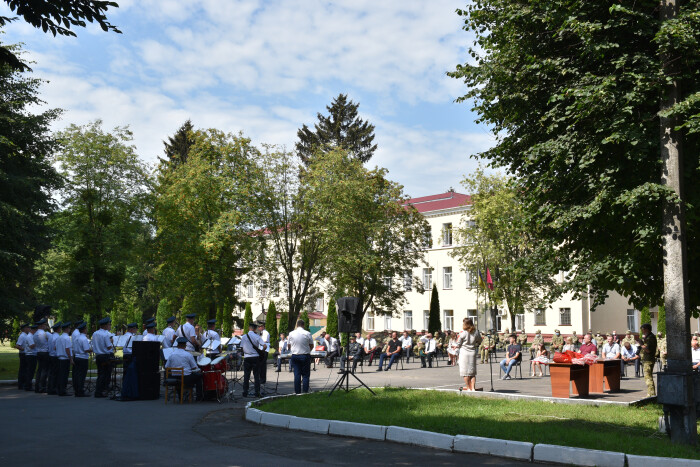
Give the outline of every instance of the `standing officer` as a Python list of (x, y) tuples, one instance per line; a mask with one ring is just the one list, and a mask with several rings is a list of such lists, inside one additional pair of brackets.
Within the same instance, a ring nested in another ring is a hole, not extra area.
[[(220, 341), (221, 339), (218, 333), (216, 332), (215, 327), (217, 321), (216, 319), (212, 319), (207, 321), (207, 325), (208, 329), (204, 332), (203, 337), (203, 341), (209, 340), (213, 342), (216, 341)], [(207, 357), (211, 358), (212, 360), (218, 356), (221, 349), (220, 343), (218, 346), (210, 350), (207, 350)], [(268, 342), (269, 340), (269, 332), (268, 334)]]
[(481, 364), (488, 362), (488, 356), (491, 346), (493, 345), (492, 340), (489, 334), (485, 334), (482, 339), (482, 341), (479, 350), (480, 350)]
[(89, 354), (91, 350), (86, 334), (87, 323), (83, 322), (76, 328), (79, 332), (78, 336), (72, 342), (74, 360), (73, 379), (72, 378), (75, 397), (87, 397), (84, 385), (88, 369)]
[(666, 367), (667, 351), (667, 345), (666, 338), (664, 337), (662, 332), (657, 332), (657, 340), (658, 346), (657, 353), (657, 357), (660, 361), (662, 370)]
[(49, 336), (49, 368), (48, 375), (47, 394), (52, 395), (57, 395), (57, 385), (58, 363), (58, 359), (56, 349), (56, 344), (59, 337), (62, 324), (61, 322), (57, 322), (52, 327), (53, 332)]
[(99, 398), (105, 398), (111, 376), (111, 365), (110, 360), (113, 353), (113, 347), (111, 337), (111, 318), (106, 317), (97, 322), (100, 328), (93, 334), (92, 341), (92, 346), (95, 357), (98, 373), (94, 397)]
[(20, 390), (24, 389), (25, 385), (27, 367), (26, 362), (25, 344), (30, 324), (29, 323), (21, 325), (20, 329), (20, 333), (16, 342), (15, 346), (19, 351), (19, 367), (17, 381), (18, 379), (18, 389)]
[(166, 321), (167, 327), (163, 329), (162, 334), (164, 337), (163, 344), (163, 348), (170, 348), (174, 346), (176, 337), (175, 330), (177, 325), (175, 316), (170, 316)]
[(561, 352), (563, 348), (564, 342), (564, 341), (563, 337), (562, 337), (559, 329), (555, 329), (555, 333), (551, 340), (551, 350), (552, 354), (555, 352)]
[(194, 321), (197, 315), (196, 313), (190, 313), (185, 316), (186, 321), (178, 330), (178, 335), (184, 337), (188, 340), (185, 351), (186, 350), (191, 352), (199, 350), (200, 344), (197, 339), (197, 336), (194, 324)]
[(62, 332), (56, 342), (56, 349), (58, 361), (57, 382), (57, 392), (59, 396), (66, 396), (71, 395), (66, 392), (68, 377), (70, 371), (70, 367), (74, 362), (72, 352), (71, 338), (69, 334), (72, 322), (64, 322), (62, 325)]
[(527, 344), (528, 337), (526, 333), (525, 332), (521, 332), (518, 336), (516, 340), (516, 341), (520, 346), (521, 344), (521, 349), (525, 349), (525, 348)]
[(75, 339), (77, 339), (80, 334), (78, 327), (84, 323), (85, 322), (81, 320), (76, 322), (73, 326), (73, 330), (70, 336), (71, 338), (71, 342)]
[(651, 325), (648, 323), (644, 323), (640, 328), (642, 333), (641, 342), (641, 357), (643, 368), (645, 381), (647, 386), (647, 397), (655, 396), (656, 394), (653, 376), (653, 367), (655, 362), (657, 347), (657, 340), (651, 330)]
[(139, 325), (135, 322), (127, 324), (127, 330), (124, 334), (127, 338), (122, 349), (123, 353), (123, 369), (125, 374), (133, 359), (133, 353), (132, 355), (134, 337)]
[(47, 392), (47, 384), (49, 365), (49, 336), (46, 332), (47, 324), (46, 318), (39, 320), (36, 324), (38, 328), (34, 335), (35, 349), (37, 353), (37, 364), (36, 377), (35, 392), (39, 393), (43, 393)]
[(244, 354), (244, 372), (243, 397), (248, 397), (250, 376), (251, 372), (253, 373), (255, 394), (255, 397), (261, 397), (260, 390), (260, 367), (259, 362), (261, 349), (264, 348), (264, 344), (256, 332), (257, 324), (250, 321), (248, 333), (241, 338), (241, 344)]
[[(294, 389), (296, 394), (302, 393), (307, 393), (309, 389), (309, 383), (311, 362), (310, 353), (314, 345), (311, 333), (304, 329), (305, 321), (300, 319), (298, 320), (296, 329), (289, 334), (289, 343), (292, 354), (290, 364), (294, 372)], [(373, 345), (376, 347), (376, 340)]]
[(152, 317), (145, 320), (143, 326), (144, 326), (143, 333), (144, 338), (148, 333), (148, 325), (155, 322), (155, 318)]
[(156, 324), (155, 322), (151, 322), (146, 325), (145, 335), (144, 336), (143, 341), (148, 342), (158, 342), (156, 332), (155, 334), (156, 328)]
[(34, 335), (38, 327), (37, 325), (31, 325), (25, 339), (25, 343), (24, 347), (25, 351), (26, 366), (25, 379), (25, 391), (31, 391), (35, 370), (36, 372), (37, 356), (36, 345), (34, 341)]

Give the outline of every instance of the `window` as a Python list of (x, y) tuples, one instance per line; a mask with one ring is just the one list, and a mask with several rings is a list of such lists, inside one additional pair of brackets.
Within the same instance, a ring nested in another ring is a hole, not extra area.
[(559, 312), (560, 314), (560, 320), (559, 325), (571, 325), (571, 309), (569, 308), (560, 308)]
[(242, 293), (243, 293), (241, 284), (239, 282), (235, 287), (235, 291), (236, 297), (242, 297)]
[(320, 297), (316, 299), (316, 311), (321, 312), (323, 312), (324, 308), (324, 304), (323, 297)]
[(432, 289), (432, 268), (424, 268), (423, 271), (423, 286), (425, 290), (429, 290)]
[(261, 297), (267, 297), (268, 289), (268, 284), (267, 280), (261, 280), (260, 287), (260, 293)]
[(408, 292), (412, 290), (412, 272), (410, 271), (405, 271), (404, 274), (404, 291)]
[(385, 277), (383, 280), (384, 285), (390, 292), (392, 289), (392, 278), (390, 277)]
[(443, 270), (443, 288), (446, 289), (452, 289), (452, 267), (444, 267)]
[(428, 330), (429, 328), (429, 314), (430, 314), (429, 310), (424, 310), (423, 314), (424, 316), (424, 325), (423, 330)]
[(247, 294), (249, 298), (254, 297), (254, 285), (252, 281), (249, 281), (247, 284)]
[(366, 322), (366, 328), (369, 330), (374, 330), (374, 314), (375, 313), (367, 311)]
[(384, 321), (384, 326), (385, 330), (392, 330), (392, 316), (390, 315), (386, 315)]
[(478, 274), (477, 270), (473, 269), (465, 271), (467, 272), (467, 288), (473, 289), (478, 287)]
[(524, 314), (516, 314), (515, 317), (515, 325), (517, 330), (521, 330), (521, 332), (524, 328), (525, 322), (525, 318)]
[(424, 236), (423, 241), (423, 248), (428, 249), (432, 248), (432, 235), (430, 231), (427, 231)]
[(413, 329), (413, 320), (412, 311), (404, 311), (404, 328), (405, 330), (409, 330)]
[(467, 312), (467, 317), (472, 319), (476, 325), (477, 317), (477, 310), (475, 309), (468, 309)]
[(535, 325), (538, 326), (545, 326), (546, 324), (546, 314), (544, 309), (538, 308), (540, 309), (535, 310)]
[(444, 330), (453, 330), (454, 326), (454, 314), (453, 310), (444, 310), (444, 327), (443, 325)]
[(496, 320), (496, 327), (497, 331), (501, 332), (502, 330), (502, 319), (501, 315), (497, 315)]
[(452, 223), (446, 223), (442, 225), (443, 246), (451, 246), (452, 244)]
[(272, 284), (272, 293), (274, 297), (279, 297), (280, 293), (280, 284), (279, 280), (274, 280)]
[(633, 309), (627, 309), (627, 329), (631, 330), (634, 332), (638, 332), (637, 317), (637, 310)]

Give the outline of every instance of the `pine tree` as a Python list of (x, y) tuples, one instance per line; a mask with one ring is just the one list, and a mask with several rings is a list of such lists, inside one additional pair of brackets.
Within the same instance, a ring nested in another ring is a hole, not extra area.
[(664, 337), (666, 337), (666, 316), (665, 307), (662, 303), (662, 305), (660, 305), (658, 311), (657, 332), (662, 332)]
[(335, 300), (330, 300), (328, 305), (327, 318), (326, 332), (333, 337), (338, 338), (338, 317)]
[(281, 311), (281, 316), (279, 324), (279, 329), (280, 333), (283, 332), (287, 334), (288, 336), (289, 330), (289, 314), (287, 311), (283, 311), (282, 313)]
[[(650, 307), (646, 306), (641, 309), (640, 314), (640, 319), (641, 323), (639, 324), (651, 323), (651, 317), (650, 313), (649, 308)], [(638, 331), (633, 329), (632, 331)]]
[(224, 303), (222, 321), (222, 335), (228, 337), (232, 336), (233, 328), (233, 316), (229, 300), (227, 299)]
[(276, 316), (277, 314), (276, 307), (272, 299), (269, 304), (268, 311), (266, 316), (265, 329), (269, 332), (270, 336), (270, 344), (272, 350), (277, 349), (279, 342), (279, 335)]
[(164, 298), (160, 300), (157, 308), (156, 317), (157, 329), (162, 331), (166, 327), (167, 323), (166, 321), (170, 316), (170, 308), (168, 300)]
[(248, 332), (249, 326), (253, 321), (253, 316), (252, 312), (251, 303), (246, 301), (244, 319), (243, 331), (244, 333)]
[(440, 307), (437, 287), (434, 283), (431, 295), (430, 310), (429, 316), (428, 331), (433, 334), (441, 330)]
[[(309, 317), (308, 312), (307, 310), (304, 310), (301, 314), (299, 318), (300, 319), (301, 319), (305, 322), (305, 326), (308, 331), (309, 329), (310, 321)], [(295, 328), (297, 327), (295, 326), (294, 326)]]
[(311, 131), (305, 124), (297, 133), (299, 140), (296, 145), (297, 152), (304, 163), (308, 165), (316, 152), (336, 148), (343, 148), (349, 152), (351, 156), (359, 160), (363, 163), (369, 161), (377, 147), (373, 142), (374, 138), (374, 126), (358, 117), (358, 109), (359, 105), (348, 99), (347, 95), (339, 94), (327, 108), (329, 115), (324, 117), (321, 113), (317, 114), (318, 122)]
[(168, 137), (168, 141), (164, 141), (164, 150), (166, 159), (160, 159), (161, 163), (161, 170), (167, 169), (171, 170), (183, 164), (187, 161), (189, 150), (194, 143), (193, 133), (194, 129), (191, 120), (188, 119), (177, 131), (174, 136)]

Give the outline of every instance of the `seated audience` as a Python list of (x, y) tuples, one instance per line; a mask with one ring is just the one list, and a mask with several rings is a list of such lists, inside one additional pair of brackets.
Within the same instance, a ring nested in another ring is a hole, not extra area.
[(521, 361), (522, 349), (520, 345), (516, 343), (516, 337), (514, 333), (509, 336), (509, 344), (507, 348), (507, 357), (500, 362), (500, 366), (504, 374), (500, 379), (511, 379), (510, 374), (511, 368), (516, 364)]
[(609, 334), (607, 336), (607, 342), (603, 345), (602, 356), (605, 360), (620, 359), (620, 347), (618, 343), (614, 341), (613, 335)]
[(424, 347), (422, 350), (423, 354), (420, 356), (421, 360), (421, 367), (424, 368), (426, 367), (426, 359), (427, 357), (428, 367), (432, 368), (432, 361), (435, 355), (437, 348), (437, 344), (436, 340), (431, 333), (428, 333), (419, 339), (423, 343)]
[(625, 365), (634, 363), (635, 369), (635, 376), (639, 378), (640, 361), (640, 357), (637, 352), (637, 345), (631, 345), (629, 341), (626, 341), (623, 346), (621, 351), (621, 355), (623, 370)]
[(404, 353), (404, 356), (407, 360), (410, 355), (412, 349), (413, 343), (412, 337), (410, 336), (408, 331), (404, 331), (402, 336), (398, 338), (401, 343), (402, 352)]
[(571, 336), (567, 337), (566, 337), (564, 346), (562, 352), (570, 351), (575, 352), (576, 350), (574, 342), (573, 344), (573, 339)]
[(597, 355), (597, 346), (592, 343), (592, 337), (590, 333), (584, 334), (583, 343), (578, 351), (584, 355), (588, 354)]
[(543, 377), (542, 365), (547, 365), (549, 362), (549, 352), (546, 348), (543, 342), (539, 344), (539, 349), (537, 350), (537, 354), (536, 358), (532, 360), (531, 367), (531, 376), (535, 376), (536, 370), (537, 368), (539, 371), (539, 376)]
[(343, 372), (345, 370), (345, 366), (349, 359), (352, 363), (352, 372), (355, 373), (357, 365), (362, 356), (363, 351), (362, 346), (358, 343), (355, 335), (350, 337), (350, 343), (348, 349), (348, 354), (341, 357), (340, 362), (340, 372)]
[(391, 333), (391, 338), (388, 342), (386, 347), (386, 351), (380, 355), (379, 366), (376, 371), (382, 371), (385, 358), (389, 358), (389, 362), (386, 370), (390, 370), (392, 365), (396, 359), (400, 357), (401, 349), (401, 344), (398, 339), (398, 335), (395, 331)]

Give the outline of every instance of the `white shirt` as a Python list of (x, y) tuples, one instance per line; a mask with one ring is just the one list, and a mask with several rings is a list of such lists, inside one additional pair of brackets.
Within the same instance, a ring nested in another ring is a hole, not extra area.
[(603, 347), (602, 351), (603, 355), (606, 359), (612, 359), (616, 358), (617, 354), (620, 353), (620, 348), (618, 344), (614, 342), (611, 346), (610, 344), (606, 342)]
[[(212, 330), (207, 330), (204, 334), (205, 341), (206, 340), (217, 341), (221, 341), (221, 339), (219, 335), (216, 331)], [(219, 344), (219, 347), (216, 348), (212, 350), (207, 350), (207, 355), (214, 355), (219, 353), (221, 348)], [(268, 334), (268, 342), (269, 340), (269, 332)]]
[(356, 337), (356, 341), (361, 347), (365, 347), (364, 346), (365, 339), (361, 337), (357, 338)]
[(636, 346), (632, 345), (631, 345), (629, 349), (629, 351), (626, 346), (622, 346), (621, 351), (621, 356), (627, 358), (633, 358), (636, 354)]
[(323, 345), (325, 345), (328, 351), (329, 352), (333, 352), (338, 351), (338, 340), (331, 336), (326, 336), (326, 340), (325, 340)]
[(697, 349), (693, 349), (691, 346), (692, 362), (694, 364), (696, 364), (700, 362), (700, 347)]
[(421, 337), (419, 340), (425, 344), (425, 348), (424, 352), (427, 353), (434, 352), (436, 348), (436, 342), (435, 338), (429, 339), (426, 337)]
[(148, 330), (146, 329), (144, 329), (142, 334), (144, 337), (148, 334)]
[(133, 340), (134, 334), (128, 331), (124, 332), (124, 336), (128, 336), (128, 339), (125, 341), (124, 346), (122, 350), (124, 355), (130, 355), (132, 354), (132, 350)]
[(157, 336), (155, 333), (151, 333), (149, 332), (147, 333), (146, 333), (143, 339), (143, 341), (148, 342), (158, 342)]
[(23, 354), (25, 351), (24, 352), (25, 340), (27, 335), (25, 332), (21, 332), (17, 340), (16, 345), (20, 348), (19, 352)]
[(191, 354), (184, 350), (185, 349), (176, 348), (172, 353), (167, 361), (166, 360), (165, 368), (183, 368), (184, 372), (184, 375), (190, 375), (194, 371), (199, 369), (194, 358)]
[(375, 347), (376, 347), (376, 340), (373, 338), (365, 338), (363, 344), (363, 348), (365, 352), (368, 352)]
[(249, 331), (247, 334), (241, 337), (241, 344), (244, 354), (244, 358), (260, 357), (256, 350), (256, 348), (260, 349), (264, 348), (264, 344), (259, 336), (253, 331)]
[(192, 324), (188, 323), (184, 323), (181, 328), (183, 336), (187, 338), (187, 342), (185, 350), (194, 352), (195, 348), (191, 341), (191, 338), (194, 337), (196, 338), (196, 332), (195, 328)]
[(399, 340), (402, 344), (402, 348), (404, 348), (404, 349), (412, 346), (412, 339), (410, 335), (404, 337), (403, 334), (400, 338), (399, 336)]
[(25, 355), (31, 356), (35, 356), (37, 352), (36, 349), (34, 339), (34, 334), (30, 332), (28, 333), (27, 333), (25, 337), (23, 346), (25, 351)]
[(80, 331), (76, 328), (71, 334), (71, 340), (75, 339), (80, 335)]
[(87, 336), (83, 333), (79, 333), (78, 337), (72, 340), (73, 354), (75, 358), (85, 359), (89, 358), (88, 352), (90, 351), (90, 345), (88, 341)]
[(50, 334), (49, 335), (49, 356), (51, 357), (55, 357), (57, 356), (56, 349), (56, 342), (59, 336), (58, 332), (54, 332)]
[(71, 349), (71, 339), (69, 335), (64, 331), (59, 337), (56, 342), (56, 350), (57, 356), (59, 360), (66, 360), (70, 358), (67, 350)]
[(263, 329), (261, 333), (261, 339), (265, 344), (266, 347), (265, 350), (268, 351), (270, 350), (270, 335), (268, 331), (264, 329)]
[(35, 332), (34, 337), (35, 349), (37, 352), (48, 352), (49, 348), (48, 346), (49, 342), (49, 337), (45, 331), (41, 329), (39, 329)]
[(163, 344), (163, 348), (169, 348), (173, 346), (173, 343), (175, 335), (175, 331), (171, 326), (167, 326), (162, 332), (162, 333), (164, 337)]
[(298, 326), (294, 331), (290, 332), (289, 337), (289, 344), (292, 355), (309, 355), (313, 344), (313, 339), (310, 332)]
[(103, 355), (110, 354), (112, 351), (111, 333), (104, 329), (98, 329), (93, 335), (92, 342), (92, 346), (93, 350), (96, 355)]
[(278, 351), (279, 349), (280, 354), (285, 355), (289, 354), (290, 353), (288, 339), (284, 338), (286, 339), (280, 341)]

